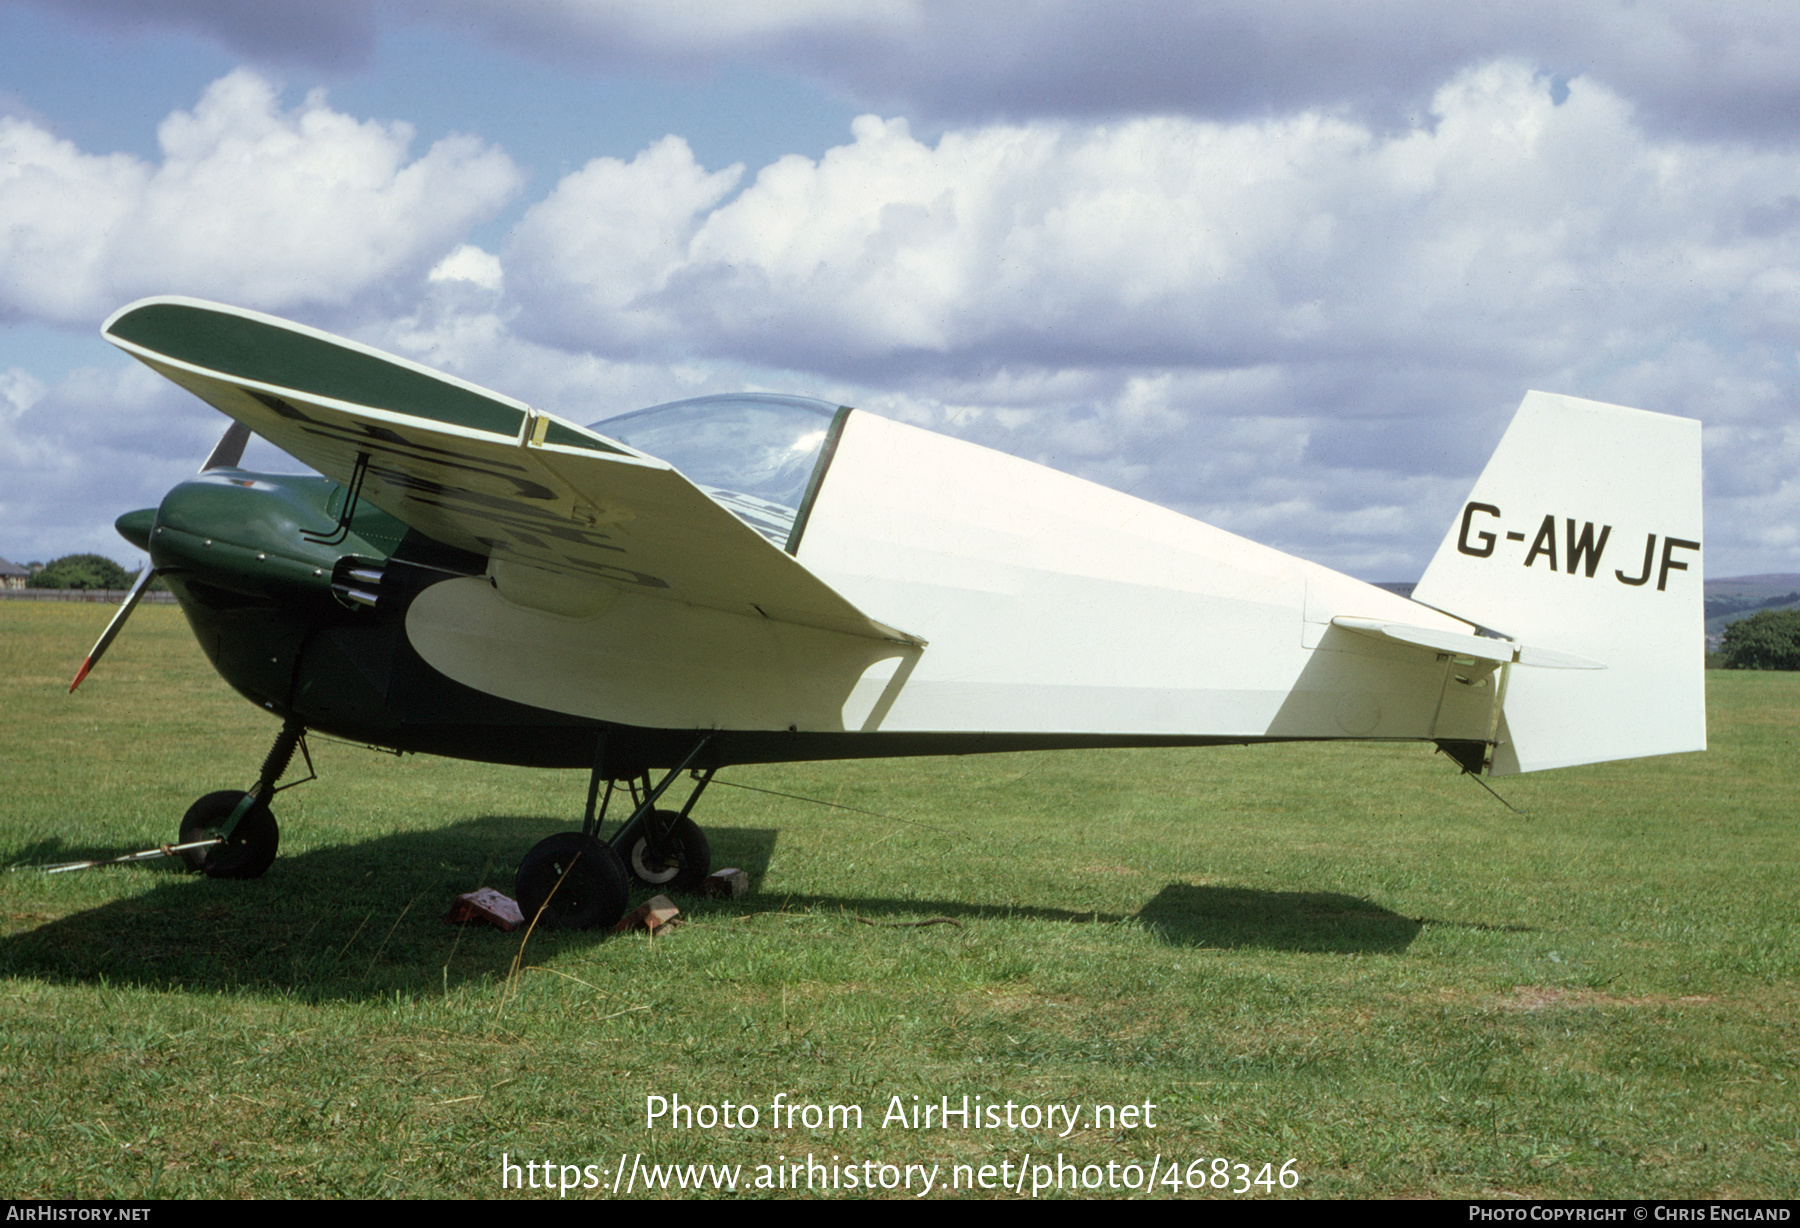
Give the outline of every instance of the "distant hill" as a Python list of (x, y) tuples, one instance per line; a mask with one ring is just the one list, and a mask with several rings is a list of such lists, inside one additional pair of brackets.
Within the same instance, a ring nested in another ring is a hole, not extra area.
[(1709, 579), (1704, 582), (1706, 593), (1739, 589), (1800, 589), (1800, 573), (1753, 575), (1729, 578)]
[(1764, 609), (1785, 609), (1800, 608), (1800, 574), (1766, 574), (1705, 580), (1704, 586), (1706, 619), (1706, 636), (1709, 644), (1716, 644), (1726, 625)]
[[(1709, 579), (1704, 581), (1705, 633), (1708, 645), (1717, 645), (1726, 625), (1764, 609), (1783, 609), (1800, 608), (1800, 573), (1780, 573)], [(1409, 597), (1415, 585), (1410, 582), (1383, 582), (1376, 586)]]

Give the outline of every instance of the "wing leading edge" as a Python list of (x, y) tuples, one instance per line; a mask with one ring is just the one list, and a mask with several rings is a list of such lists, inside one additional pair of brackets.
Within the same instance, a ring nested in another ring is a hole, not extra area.
[(309, 466), (347, 486), (360, 479), (360, 496), (429, 537), (490, 558), (490, 574), (503, 595), (526, 606), (574, 616), (602, 607), (620, 591), (751, 617), (914, 646), (922, 641), (868, 617), (777, 546), (739, 520), (666, 463), (554, 415), (368, 347), (262, 314), (186, 298), (159, 296), (120, 309), (102, 327), (105, 338)]

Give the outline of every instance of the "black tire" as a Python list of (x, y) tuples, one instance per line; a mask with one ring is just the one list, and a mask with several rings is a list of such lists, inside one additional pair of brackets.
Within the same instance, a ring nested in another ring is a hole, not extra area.
[(679, 891), (689, 891), (697, 888), (710, 872), (710, 846), (702, 830), (689, 818), (670, 811), (655, 811), (649, 820), (670, 829), (668, 857), (658, 859), (651, 851), (648, 836), (639, 836), (632, 845), (627, 864), (632, 875), (639, 883)]
[(607, 845), (575, 831), (554, 835), (533, 846), (522, 859), (516, 875), (515, 896), (526, 924), (563, 929), (587, 929), (613, 925), (623, 916), (630, 896), (625, 871), (616, 853)]
[[(185, 851), (180, 855), (189, 868), (205, 873), (208, 877), (222, 879), (252, 879), (260, 877), (269, 869), (277, 854), (279, 843), (278, 825), (267, 805), (254, 801), (241, 817), (226, 843), (202, 849)], [(247, 795), (240, 791), (219, 791), (201, 797), (187, 811), (181, 823), (178, 844), (209, 838), (216, 833)]]

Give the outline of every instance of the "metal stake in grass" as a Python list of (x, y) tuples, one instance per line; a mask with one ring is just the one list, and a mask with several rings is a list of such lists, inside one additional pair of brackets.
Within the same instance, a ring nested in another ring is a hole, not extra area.
[(166, 844), (150, 849), (109, 858), (39, 866), (13, 866), (8, 870), (37, 869), (46, 874), (55, 874), (102, 866), (129, 863), (179, 855), (183, 852), (207, 848), (224, 842), (219, 836), (206, 839), (173, 845)]

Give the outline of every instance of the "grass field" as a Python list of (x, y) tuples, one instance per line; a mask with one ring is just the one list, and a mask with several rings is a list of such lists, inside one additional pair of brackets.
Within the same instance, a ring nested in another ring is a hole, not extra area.
[[(721, 778), (882, 812), (882, 818), (716, 786), (700, 807), (719, 864), (745, 867), (756, 890), (730, 904), (683, 900), (688, 922), (669, 936), (508, 935), (440, 920), (457, 892), (510, 883), (520, 853), (579, 818), (584, 775), (495, 768), (314, 743), (320, 780), (280, 795), (283, 855), (261, 882), (215, 882), (152, 865), (0, 878), (0, 1193), (9, 1196), (544, 1196), (502, 1188), (503, 1164), (551, 1163), (610, 1184), (621, 1163), (743, 1165), (739, 1192), (805, 1156), (858, 1177), (938, 1164), (936, 1196), (1007, 1196), (999, 1189), (947, 1190), (954, 1172), (1045, 1164), (1113, 1182), (1175, 1168), (1183, 1196), (1794, 1197), (1800, 1194), (1800, 890), (1794, 834), (1800, 676), (1709, 672), (1710, 752), (1496, 781), (1512, 813), (1425, 747), (1345, 745), (1074, 753), (734, 769)], [(174, 609), (146, 608), (77, 696), (63, 692), (106, 609), (0, 602), (0, 861), (24, 865), (121, 852), (166, 841), (194, 796), (250, 783), (276, 725), (216, 679)], [(1075, 1129), (882, 1127), (889, 1105), (992, 1103), (1081, 1106)], [(759, 1107), (755, 1128), (645, 1128), (649, 1096)], [(788, 1104), (861, 1107), (863, 1126), (774, 1126), (775, 1097)], [(1094, 1124), (1093, 1106), (1139, 1106), (1140, 1121)]]

